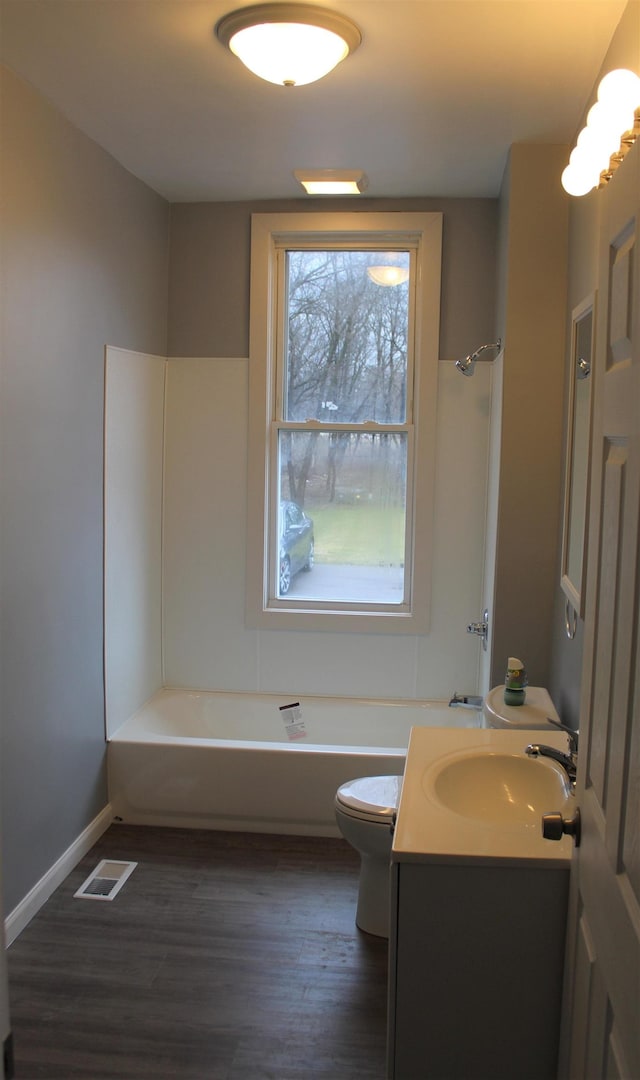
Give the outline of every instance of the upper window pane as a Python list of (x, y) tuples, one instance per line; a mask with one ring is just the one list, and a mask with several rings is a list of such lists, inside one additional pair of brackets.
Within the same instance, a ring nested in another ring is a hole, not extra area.
[(404, 251), (341, 250), (288, 250), (286, 262), (286, 327), (283, 420), (301, 422), (312, 419), (327, 423), (362, 423), (369, 420), (382, 424), (402, 424), (406, 422), (407, 398), (410, 252)]

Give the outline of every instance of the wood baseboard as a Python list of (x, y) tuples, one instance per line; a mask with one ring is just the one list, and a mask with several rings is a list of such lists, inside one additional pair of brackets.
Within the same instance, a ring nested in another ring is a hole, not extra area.
[(15, 940), (54, 891), (112, 823), (113, 811), (110, 802), (102, 810), (26, 895), (23, 899), (9, 914), (5, 920), (5, 941), (7, 947)]

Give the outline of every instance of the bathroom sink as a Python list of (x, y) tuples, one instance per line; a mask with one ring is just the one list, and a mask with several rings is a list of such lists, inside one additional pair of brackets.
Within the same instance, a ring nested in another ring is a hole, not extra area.
[[(515, 730), (413, 727), (411, 734), (392, 846), (392, 861), (463, 865), (467, 867), (511, 866), (563, 870), (571, 864), (573, 838), (566, 836), (552, 844), (542, 836), (542, 814), (561, 810), (564, 818), (572, 816), (570, 802), (574, 799), (562, 766), (548, 757), (530, 758), (525, 752), (531, 733)], [(567, 749), (567, 736), (561, 731), (545, 733), (545, 743), (563, 752)]]
[(551, 809), (562, 809), (570, 793), (569, 783), (561, 767), (549, 759), (533, 759), (521, 754), (475, 750), (444, 757), (425, 771), (423, 778), (423, 789), (426, 795), (454, 813), (486, 823), (501, 825), (530, 825), (539, 831), (541, 815)]

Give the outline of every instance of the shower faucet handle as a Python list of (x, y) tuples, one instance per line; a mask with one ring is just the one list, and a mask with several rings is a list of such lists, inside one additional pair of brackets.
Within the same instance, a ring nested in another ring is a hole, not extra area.
[(467, 633), (476, 634), (482, 638), (483, 651), (487, 651), (488, 631), (488, 609), (485, 609), (483, 613), (483, 621), (472, 622), (467, 625)]

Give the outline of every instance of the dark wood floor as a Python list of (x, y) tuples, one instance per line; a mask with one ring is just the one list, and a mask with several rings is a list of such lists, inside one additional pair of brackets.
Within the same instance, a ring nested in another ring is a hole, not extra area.
[[(106, 1080), (110, 1078), (168, 1080), (379, 1080), (384, 1077), (387, 943), (359, 932), (354, 923), (358, 873), (358, 857), (343, 840), (112, 826), (9, 948), (12, 1026), (15, 1044), (16, 1080)], [(113, 902), (73, 899), (73, 893), (103, 857), (136, 860), (140, 863)]]

